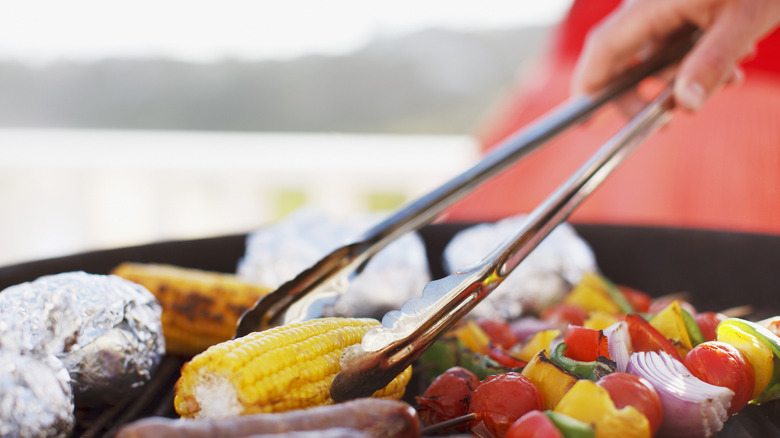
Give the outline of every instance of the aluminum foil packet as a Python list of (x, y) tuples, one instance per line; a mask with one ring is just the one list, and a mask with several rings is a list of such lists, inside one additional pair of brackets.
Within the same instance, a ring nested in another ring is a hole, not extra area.
[(17, 337), (20, 350), (54, 355), (63, 363), (70, 376), (76, 406), (96, 406), (113, 404), (122, 399), (134, 395), (149, 380), (166, 352), (160, 317), (161, 307), (154, 296), (142, 286), (113, 275), (98, 275), (81, 272), (69, 272), (41, 277), (33, 281), (9, 287), (0, 292), (0, 320), (5, 322), (7, 332)]
[(49, 437), (64, 438), (70, 435), (75, 426), (74, 406), (73, 397), (69, 374), (62, 362), (54, 356), (36, 351), (22, 351), (16, 341), (6, 329), (6, 325), (0, 320), (0, 437)]
[[(248, 235), (246, 252), (238, 264), (237, 275), (244, 280), (275, 288), (294, 277), (340, 246), (353, 242), (384, 217), (369, 214), (352, 216), (343, 219), (328, 215), (316, 209), (302, 208), (276, 224), (256, 231)], [(397, 308), (408, 298), (419, 295), (430, 277), (424, 243), (418, 234), (408, 233), (390, 244), (374, 256), (367, 264), (364, 270), (351, 281), (347, 290), (338, 300), (326, 309), (326, 315), (347, 316), (367, 316), (380, 317), (388, 310)]]
[[(564, 223), (554, 229), (515, 269), (487, 298), (473, 309), (472, 315), (479, 317), (498, 316), (509, 320), (519, 318), (525, 310), (537, 312), (557, 301), (577, 283), (585, 272), (592, 272), (597, 270), (595, 255), (587, 243), (576, 232), (570, 224)], [(518, 215), (493, 223), (485, 223), (472, 226), (456, 234), (446, 247), (443, 253), (445, 268), (450, 273), (477, 263), (507, 239), (517, 233), (528, 216)]]

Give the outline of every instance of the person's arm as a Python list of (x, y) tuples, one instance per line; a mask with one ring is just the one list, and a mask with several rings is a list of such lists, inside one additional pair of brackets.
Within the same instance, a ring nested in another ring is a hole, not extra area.
[(758, 41), (777, 27), (780, 22), (780, 0), (628, 0), (601, 23), (589, 34), (575, 70), (572, 86), (575, 93), (589, 93), (600, 89), (614, 77), (660, 45), (669, 35), (686, 25), (693, 24), (704, 31), (697, 44), (674, 71), (674, 96), (678, 106), (691, 111), (697, 111), (718, 87), (741, 78), (739, 63), (752, 54)]

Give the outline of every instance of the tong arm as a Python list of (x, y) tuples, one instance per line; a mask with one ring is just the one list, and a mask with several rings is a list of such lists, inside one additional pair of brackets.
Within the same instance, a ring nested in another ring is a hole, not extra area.
[(667, 88), (605, 144), (557, 190), (530, 214), (519, 231), (500, 245), (490, 254), (471, 268), (429, 283), (425, 287), (421, 298), (413, 298), (404, 303), (400, 310), (387, 313), (380, 327), (372, 329), (365, 334), (361, 343), (348, 348), (341, 357), (341, 370), (331, 384), (331, 396), (337, 401), (366, 396), (383, 387), (415, 360), (443, 333), (455, 324), (502, 282), (525, 257), (587, 197), (638, 146), (641, 141), (668, 121), (672, 105), (671, 90)]

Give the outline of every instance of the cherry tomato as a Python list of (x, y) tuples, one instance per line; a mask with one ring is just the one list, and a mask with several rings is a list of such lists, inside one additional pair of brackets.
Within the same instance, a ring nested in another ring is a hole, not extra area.
[(512, 372), (489, 376), (481, 382), (472, 396), (469, 412), (475, 414), (475, 419), (472, 423), (472, 428), (484, 427), (487, 431), (497, 437), (503, 437), (511, 425), (524, 414), (533, 410), (542, 410), (543, 406), (541, 393), (531, 381), (519, 373)]
[(618, 409), (622, 409), (626, 406), (633, 406), (648, 419), (652, 436), (654, 436), (660, 426), (663, 419), (663, 407), (659, 396), (652, 384), (642, 377), (626, 373), (616, 372), (607, 375), (598, 380), (596, 384), (607, 390), (613, 402)]
[(617, 285), (618, 289), (635, 310), (636, 312), (643, 313), (648, 312), (652, 302), (652, 298), (647, 294), (638, 290), (622, 285)]
[(587, 318), (589, 313), (581, 307), (565, 303), (559, 303), (548, 308), (543, 311), (540, 316), (540, 320), (551, 322), (557, 324), (568, 324), (582, 326)]
[(597, 330), (584, 327), (570, 325), (567, 329), (564, 336), (564, 342), (567, 347), (565, 354), (569, 358), (585, 362), (590, 362), (594, 361), (600, 356), (611, 359), (608, 349), (608, 339), (601, 330)]
[[(416, 397), (418, 412), (422, 422), (425, 426), (435, 424), (464, 415), (468, 412), (471, 398), (475, 390), (480, 384), (479, 378), (470, 371), (460, 367), (453, 367), (435, 379), (421, 396)], [(467, 431), (469, 425), (465, 424), (448, 431)]]
[(699, 327), (704, 337), (705, 341), (713, 341), (717, 339), (716, 330), (717, 327), (720, 322), (726, 319), (726, 316), (720, 313), (712, 312), (702, 312), (695, 315), (694, 319)]
[(742, 409), (749, 402), (752, 397), (755, 379), (753, 367), (744, 355), (735, 347), (724, 342), (712, 341), (700, 344), (693, 348), (686, 356), (683, 363), (690, 372), (699, 379), (716, 386), (726, 387), (735, 393), (728, 411), (730, 416)]
[(682, 361), (682, 357), (675, 347), (673, 343), (663, 335), (647, 321), (637, 314), (632, 314), (625, 317), (634, 351), (663, 351), (669, 354), (677, 360)]
[(479, 327), (487, 334), (493, 344), (499, 346), (504, 349), (508, 350), (519, 342), (518, 338), (512, 330), (511, 325), (506, 321), (494, 319), (483, 319), (478, 322)]
[(550, 418), (542, 412), (538, 410), (534, 410), (525, 414), (511, 425), (506, 434), (506, 438), (564, 438), (564, 436), (557, 428)]

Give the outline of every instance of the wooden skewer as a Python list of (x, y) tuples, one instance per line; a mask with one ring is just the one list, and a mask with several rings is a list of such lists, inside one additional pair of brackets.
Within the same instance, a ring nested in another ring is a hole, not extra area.
[(475, 413), (470, 413), (465, 415), (457, 417), (434, 424), (424, 427), (421, 430), (423, 436), (428, 435), (435, 434), (440, 431), (447, 429), (447, 428), (455, 426), (474, 420), (476, 417)]

